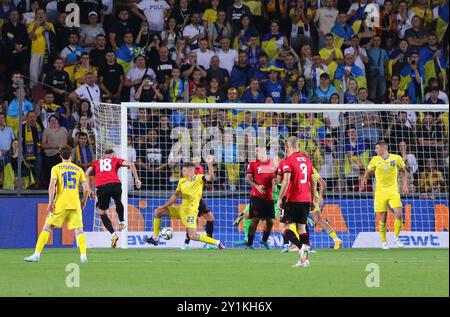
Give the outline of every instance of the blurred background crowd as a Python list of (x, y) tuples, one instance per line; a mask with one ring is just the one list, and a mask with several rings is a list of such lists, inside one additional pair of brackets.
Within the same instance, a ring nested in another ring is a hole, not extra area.
[[(172, 186), (179, 176), (178, 164), (169, 132), (175, 127), (192, 127), (193, 122), (200, 121), (202, 128), (215, 127), (222, 131), (227, 127), (278, 129), (281, 147), (283, 137), (293, 134), (300, 136), (302, 149), (313, 157), (315, 164), (332, 189), (339, 191), (357, 191), (358, 179), (373, 153), (374, 143), (383, 138), (390, 143), (392, 152), (402, 155), (410, 173), (410, 190), (428, 198), (444, 190), (448, 176), (448, 113), (408, 111), (408, 104), (448, 104), (448, 0), (144, 0), (140, 1), (88, 0), (1, 0), (0, 7), (0, 189), (17, 190), (18, 162), (22, 161), (22, 188), (45, 189), (48, 184), (51, 167), (59, 162), (58, 147), (64, 144), (72, 144), (74, 162), (86, 169), (95, 157), (95, 124), (91, 102), (119, 103), (124, 102), (278, 103), (405, 104), (405, 110), (397, 112), (361, 112), (302, 114), (251, 112), (239, 109), (229, 110), (195, 110), (135, 109), (129, 113), (129, 157), (134, 158), (149, 190)], [(236, 190), (241, 186), (245, 165), (237, 161), (236, 149), (219, 151), (224, 163), (218, 165), (218, 185), (227, 190)], [(79, 11), (73, 11), (71, 3), (78, 4)], [(24, 82), (23, 94), (19, 88), (21, 78)], [(24, 156), (19, 160), (19, 147)], [(201, 165), (202, 158), (193, 158)]]

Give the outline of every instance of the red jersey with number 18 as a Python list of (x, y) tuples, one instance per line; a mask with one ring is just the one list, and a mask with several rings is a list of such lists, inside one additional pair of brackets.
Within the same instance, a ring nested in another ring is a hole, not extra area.
[(93, 162), (92, 166), (95, 172), (94, 183), (97, 188), (103, 185), (111, 183), (121, 183), (121, 182), (117, 174), (118, 168), (122, 167), (123, 159), (112, 156), (113, 157), (105, 157), (100, 159)]
[(285, 195), (287, 197), (286, 202), (311, 202), (311, 192), (309, 186), (310, 179), (313, 172), (313, 166), (310, 160), (299, 153), (295, 152), (290, 156), (283, 161), (282, 170), (282, 174), (287, 173), (291, 173), (290, 182), (288, 188)]

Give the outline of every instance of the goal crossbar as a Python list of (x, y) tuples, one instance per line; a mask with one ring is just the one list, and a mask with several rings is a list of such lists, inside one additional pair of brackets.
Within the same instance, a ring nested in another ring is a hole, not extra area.
[(301, 111), (306, 112), (326, 112), (371, 111), (449, 111), (449, 105), (447, 104), (430, 105), (424, 104), (410, 104), (406, 105), (400, 104), (318, 104), (262, 104), (240, 103), (154, 103), (125, 102), (121, 104), (122, 109), (137, 108), (177, 109), (183, 108), (184, 109), (223, 109), (228, 110), (232, 109), (243, 110), (282, 112), (297, 112)]

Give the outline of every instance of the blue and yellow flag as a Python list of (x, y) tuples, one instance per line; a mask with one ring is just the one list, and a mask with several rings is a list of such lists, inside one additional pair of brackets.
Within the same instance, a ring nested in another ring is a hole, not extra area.
[(133, 45), (133, 49), (131, 50), (124, 44), (118, 48), (115, 52), (116, 57), (117, 59), (117, 63), (122, 66), (125, 74), (132, 68), (133, 60), (140, 52), (139, 48), (134, 44)]
[(360, 30), (362, 24), (365, 17), (365, 13), (366, 5), (362, 6), (360, 6), (357, 11), (355, 16), (350, 19), (349, 23), (351, 26), (354, 33), (354, 34), (358, 34)]
[(333, 34), (334, 38), (334, 45), (332, 45), (336, 48), (341, 48), (344, 42), (350, 40), (352, 37), (354, 33), (352, 28), (346, 24), (344, 25), (341, 24), (337, 22), (331, 30), (331, 34)]
[(446, 76), (445, 64), (446, 65), (444, 52), (441, 48), (439, 50), (441, 54), (439, 60), (433, 57), (436, 51), (427, 46), (420, 49), (419, 54), (420, 57), (419, 62), (422, 67), (423, 67), (425, 76), (424, 81), (424, 86), (426, 87), (430, 78), (438, 78), (439, 73), (443, 72), (442, 73), (443, 76)]
[[(400, 88), (406, 91), (410, 97), (411, 103), (416, 103), (421, 95), (422, 96), (423, 85), (416, 85), (415, 80), (416, 82), (415, 73), (409, 64), (401, 70), (400, 75)], [(419, 67), (418, 71), (423, 83), (424, 74), (424, 70), (423, 66), (419, 63), (418, 67)], [(420, 87), (418, 92), (418, 87)]]
[(238, 49), (242, 46), (240, 45), (247, 46), (249, 45), (250, 38), (253, 36), (259, 37), (257, 30), (252, 26), (250, 26), (244, 33), (244, 34), (239, 40), (238, 35), (239, 34), (235, 34), (232, 36), (234, 39), (232, 44), (232, 48), (236, 50), (240, 50)]
[(267, 54), (270, 61), (276, 55), (277, 51), (277, 49), (276, 42), (280, 40), (285, 35), (280, 34), (276, 34), (268, 33), (262, 37), (262, 48)]
[(172, 78), (169, 83), (169, 86), (167, 90), (168, 98), (170, 102), (176, 102), (177, 98), (183, 96), (184, 88), (184, 82), (182, 79), (176, 80)]
[(443, 6), (438, 7), (438, 16), (435, 33), (439, 42), (441, 42), (442, 41), (446, 31), (448, 27), (449, 17), (449, 7), (448, 3)]
[[(367, 80), (361, 68), (356, 65), (353, 65), (350, 71), (350, 75), (357, 81), (359, 89), (360, 88), (367, 88)], [(335, 86), (338, 85), (342, 86), (342, 84), (341, 83), (344, 77), (345, 73), (345, 65), (341, 63), (336, 70), (335, 75)]]

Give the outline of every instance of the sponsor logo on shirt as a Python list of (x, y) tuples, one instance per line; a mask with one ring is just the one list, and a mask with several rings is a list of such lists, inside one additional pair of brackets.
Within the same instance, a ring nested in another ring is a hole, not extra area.
[(171, 64), (163, 64), (158, 67), (159, 69), (159, 70), (163, 71), (164, 70), (172, 70), (172, 68), (173, 68)]
[(277, 98), (279, 98), (281, 96), (280, 92), (272, 92), (272, 97)]
[(151, 11), (152, 10), (164, 10), (164, 9), (163, 5), (149, 5), (148, 9)]

